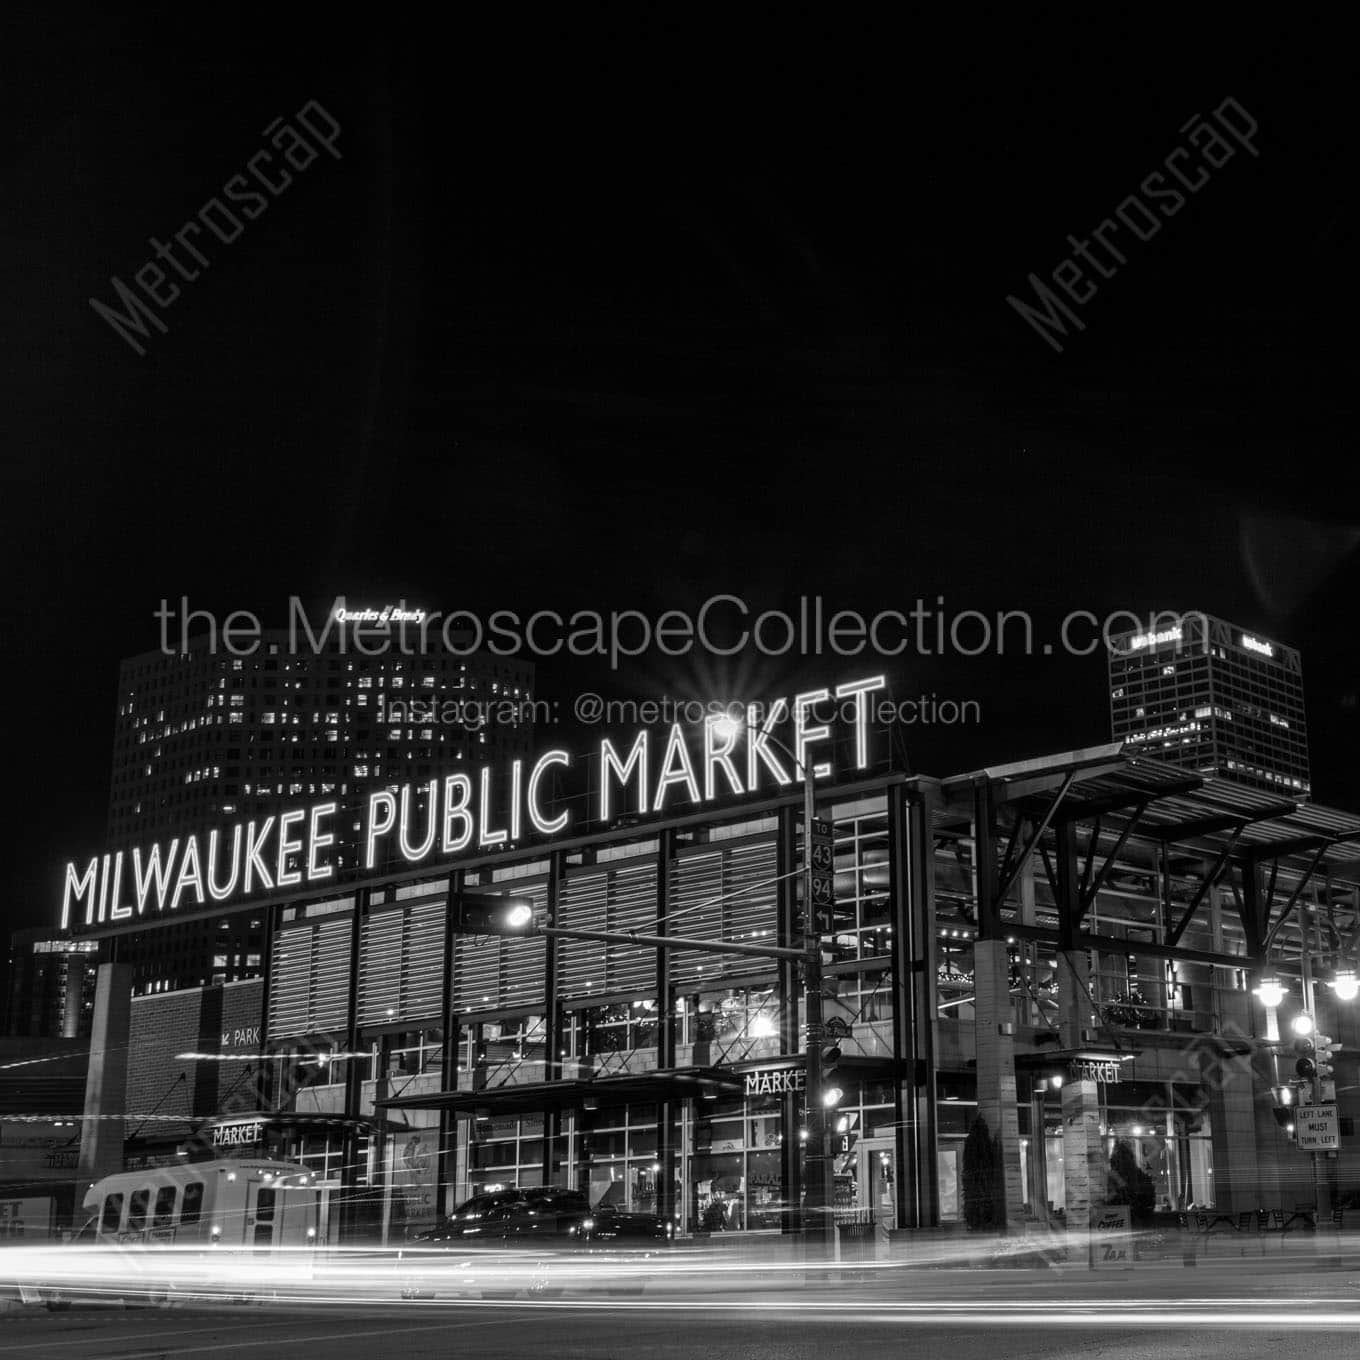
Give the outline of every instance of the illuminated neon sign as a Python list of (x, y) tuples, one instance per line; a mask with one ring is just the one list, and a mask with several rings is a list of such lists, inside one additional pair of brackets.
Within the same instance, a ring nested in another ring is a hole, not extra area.
[(1273, 659), (1275, 654), (1275, 649), (1273, 644), (1244, 633), (1240, 636), (1241, 646), (1245, 649)]
[(1182, 630), (1179, 625), (1168, 629), (1142, 634), (1135, 634), (1129, 641), (1129, 651), (1159, 646), (1171, 642), (1179, 642), (1182, 638)]
[[(606, 738), (581, 762), (591, 765), (592, 813), (604, 825), (620, 815), (661, 814), (678, 805), (698, 806), (800, 782), (806, 767), (817, 780), (833, 776), (832, 754), (837, 736), (853, 737), (854, 769), (868, 767), (873, 694), (887, 687), (881, 674), (745, 708), (745, 721), (711, 718), (701, 725), (671, 724), (657, 741), (649, 728), (638, 729), (630, 742)], [(330, 852), (337, 843), (338, 802), (332, 800), (152, 844), (66, 863), (61, 906), (61, 928), (131, 922), (182, 910), (211, 908), (279, 889), (328, 884), (337, 874)], [(504, 770), (489, 765), (370, 793), (358, 836), (364, 872), (393, 856), (412, 866), (520, 842), (527, 835), (548, 839), (564, 834), (572, 824), (572, 811), (545, 808), (545, 782), (554, 770), (571, 771), (578, 763), (569, 751), (554, 747), (531, 763), (517, 758)], [(791, 726), (791, 746), (774, 733)]]
[(426, 619), (426, 611), (422, 609), (405, 609), (404, 603), (397, 605), (387, 605), (380, 609), (369, 608), (359, 609), (350, 609), (343, 607), (336, 607), (333, 612), (333, 617), (336, 622), (343, 624), (361, 624), (382, 625), (412, 623), (418, 625)]

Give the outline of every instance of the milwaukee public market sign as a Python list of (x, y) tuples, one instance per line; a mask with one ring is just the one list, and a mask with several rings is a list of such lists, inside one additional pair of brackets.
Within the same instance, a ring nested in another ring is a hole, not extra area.
[[(572, 811), (545, 809), (544, 782), (551, 772), (590, 764), (591, 814), (604, 826), (620, 815), (650, 815), (793, 784), (808, 767), (819, 780), (836, 773), (829, 759), (841, 739), (853, 737), (855, 769), (868, 767), (873, 695), (887, 686), (881, 674), (746, 708), (746, 721), (712, 718), (700, 725), (671, 724), (664, 732), (639, 727), (630, 740), (604, 739), (582, 758), (555, 747), (531, 762), (518, 758), (502, 769), (483, 765), (476, 777), (464, 771), (369, 793), (358, 833), (365, 872), (391, 851), (412, 867), (520, 842), (528, 834), (547, 841), (572, 828)], [(196, 909), (216, 908), (275, 891), (327, 884), (337, 877), (332, 856), (341, 804), (332, 800), (153, 844), (66, 863), (61, 910), (62, 929), (120, 924)], [(788, 744), (775, 734), (791, 727)], [(492, 809), (506, 808), (499, 825)]]

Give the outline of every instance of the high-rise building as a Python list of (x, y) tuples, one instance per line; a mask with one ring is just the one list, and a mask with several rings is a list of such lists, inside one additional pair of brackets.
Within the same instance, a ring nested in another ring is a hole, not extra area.
[(78, 940), (47, 927), (20, 929), (12, 933), (4, 1034), (10, 1037), (57, 1038), (89, 1038), (97, 978), (98, 942), (88, 939)]
[(1298, 651), (1226, 621), (1195, 611), (1110, 638), (1108, 665), (1112, 736), (1143, 752), (1198, 772), (1305, 799), (1311, 792), (1301, 661)]
[[(278, 814), (299, 803), (332, 797), (341, 807), (336, 865), (342, 875), (357, 862), (354, 839), (369, 792), (512, 759), (529, 751), (533, 736), (532, 663), (468, 650), (466, 638), (431, 634), (424, 649), (415, 628), (402, 635), (353, 619), (385, 612), (355, 610), (350, 621), (331, 626), (320, 647), (302, 630), (263, 631), (249, 655), (241, 656), (206, 633), (171, 652), (156, 651), (125, 659), (119, 669), (106, 849), (144, 847), (160, 838)], [(263, 936), (259, 920), (238, 918), (182, 925), (170, 951), (163, 940), (145, 957), (136, 936), (123, 942), (120, 957), (136, 965), (139, 993), (242, 980), (260, 974)]]

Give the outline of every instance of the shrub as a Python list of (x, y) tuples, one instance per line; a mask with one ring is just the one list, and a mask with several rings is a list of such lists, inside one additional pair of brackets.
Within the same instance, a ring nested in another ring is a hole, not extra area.
[(1136, 1225), (1149, 1221), (1155, 1205), (1155, 1186), (1153, 1180), (1139, 1164), (1135, 1150), (1129, 1141), (1121, 1139), (1116, 1142), (1110, 1158), (1108, 1186), (1106, 1201), (1111, 1205), (1130, 1205), (1132, 1223)]
[(998, 1226), (1002, 1219), (1003, 1198), (1000, 1184), (1001, 1160), (999, 1143), (992, 1136), (984, 1118), (978, 1117), (972, 1125), (963, 1149), (963, 1195), (965, 1221), (970, 1231)]

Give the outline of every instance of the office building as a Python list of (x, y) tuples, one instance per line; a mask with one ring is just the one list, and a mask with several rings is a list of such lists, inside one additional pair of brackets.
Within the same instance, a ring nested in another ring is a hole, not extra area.
[(7, 1037), (86, 1039), (89, 1035), (96, 981), (98, 942), (90, 939), (77, 940), (46, 927), (20, 929), (12, 933), (4, 1032)]
[[(265, 631), (245, 657), (204, 632), (184, 650), (150, 652), (124, 660), (119, 671), (106, 846), (115, 851), (227, 822), (276, 817), (299, 802), (333, 800), (339, 805), (337, 871), (353, 867), (358, 812), (372, 790), (511, 760), (532, 745), (533, 667), (527, 662), (464, 650), (465, 639), (432, 636), (420, 651), (418, 630), (387, 639), (371, 625), (334, 622), (318, 647), (302, 629)], [(139, 992), (226, 983), (259, 975), (264, 946), (260, 920), (244, 917), (182, 925), (137, 963)]]
[(1301, 660), (1297, 650), (1220, 619), (1192, 612), (1112, 637), (1107, 657), (1112, 736), (1138, 751), (1200, 773), (1297, 798), (1309, 798), (1311, 791)]

